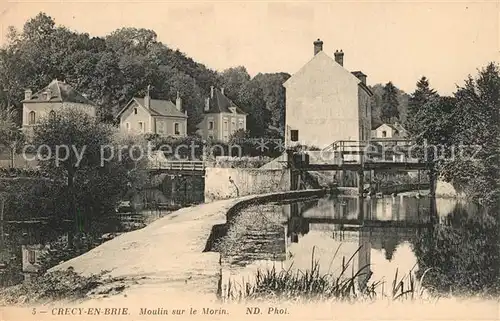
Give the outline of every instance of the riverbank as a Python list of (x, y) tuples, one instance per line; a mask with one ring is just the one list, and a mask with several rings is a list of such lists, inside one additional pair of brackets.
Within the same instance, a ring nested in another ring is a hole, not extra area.
[[(123, 234), (103, 244), (80, 256), (54, 267), (48, 271), (61, 271), (70, 268), (80, 275), (87, 276), (109, 271), (106, 275), (115, 279), (124, 290), (118, 295), (106, 297), (101, 296), (90, 299), (117, 302), (134, 302), (134, 300), (143, 300), (144, 295), (151, 296), (168, 297), (174, 300), (195, 296), (210, 301), (216, 301), (217, 283), (219, 279), (219, 253), (203, 252), (214, 225), (223, 224), (231, 213), (250, 203), (325, 194), (325, 190), (310, 190), (249, 196), (226, 200), (180, 209), (154, 222), (142, 229)], [(105, 286), (112, 288), (112, 283)], [(102, 292), (99, 288), (96, 292)]]
[[(170, 315), (174, 309), (190, 311), (191, 307), (199, 311), (197, 316), (206, 319), (225, 318), (216, 314), (202, 315), (203, 308), (216, 313), (225, 311), (230, 315), (256, 317), (251, 315), (246, 315), (246, 308), (253, 304), (241, 305), (236, 304), (224, 305), (216, 301), (216, 293), (220, 269), (218, 253), (203, 252), (214, 225), (225, 223), (227, 217), (244, 206), (253, 203), (303, 196), (307, 197), (324, 194), (324, 190), (313, 190), (250, 196), (216, 202), (182, 209), (158, 220), (143, 229), (123, 234), (80, 256), (55, 267), (50, 271), (62, 271), (71, 267), (75, 272), (87, 276), (105, 271), (117, 281), (113, 284), (105, 284), (108, 288), (119, 287), (121, 292), (88, 297), (82, 300), (70, 302), (57, 301), (42, 305), (29, 304), (20, 309), (10, 307), (6, 319), (30, 319), (32, 308), (42, 311), (47, 311), (47, 315), (36, 315), (37, 320), (61, 319), (57, 314), (60, 308), (75, 307), (87, 312), (89, 308), (127, 308), (130, 318), (120, 317), (121, 319), (154, 318), (154, 315), (141, 315), (142, 311), (170, 311)], [(391, 310), (386, 310), (388, 302), (376, 302), (369, 305), (371, 312), (375, 307), (377, 318), (385, 317), (398, 319), (420, 319), (424, 316), (435, 318), (437, 314), (444, 318), (463, 319), (478, 318), (493, 319), (497, 312), (496, 301), (475, 300), (443, 299), (437, 307), (435, 303), (391, 302)], [(307, 304), (265, 303), (255, 303), (264, 313), (258, 317), (276, 318), (277, 314), (268, 314), (268, 308), (287, 309), (288, 317), (295, 319), (332, 316), (343, 319), (359, 319), (366, 316), (366, 310), (361, 313), (363, 302), (355, 305), (337, 303), (334, 310), (331, 303), (319, 304)], [(417, 316), (409, 313), (414, 306), (419, 312)], [(185, 312), (186, 317), (196, 317)], [(108, 319), (118, 317), (109, 314)], [(445, 306), (449, 307), (448, 311), (443, 310)]]

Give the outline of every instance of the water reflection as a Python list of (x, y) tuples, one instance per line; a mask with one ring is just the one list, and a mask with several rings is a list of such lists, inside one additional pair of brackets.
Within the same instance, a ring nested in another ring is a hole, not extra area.
[[(283, 268), (288, 268), (305, 270), (311, 268), (311, 257), (313, 247), (315, 259), (319, 261), (322, 272), (340, 272), (344, 263), (351, 259), (349, 276), (363, 270), (365, 277), (359, 278), (360, 286), (366, 284), (370, 275), (372, 281), (393, 281), (397, 269), (399, 274), (419, 270), (419, 265), (436, 266), (440, 262), (431, 262), (430, 257), (422, 261), (423, 253), (431, 250), (422, 245), (423, 240), (430, 240), (436, 228), (445, 228), (454, 229), (453, 224), (457, 224), (456, 212), (466, 204), (459, 204), (456, 200), (444, 199), (416, 198), (399, 196), (376, 199), (362, 199), (346, 197), (332, 197), (304, 202), (259, 206), (243, 210), (230, 226), (224, 244), (233, 244), (232, 249), (222, 249), (223, 265), (223, 278), (246, 279), (251, 278), (257, 268), (277, 264)], [(468, 204), (465, 211), (470, 216), (477, 215), (478, 209)], [(439, 257), (438, 243), (433, 242), (434, 250), (433, 255)]]

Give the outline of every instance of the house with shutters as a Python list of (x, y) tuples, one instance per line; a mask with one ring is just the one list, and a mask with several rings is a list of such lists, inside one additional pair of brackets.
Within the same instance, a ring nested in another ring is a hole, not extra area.
[(246, 130), (246, 122), (247, 114), (224, 94), (224, 88), (218, 89), (211, 86), (210, 97), (205, 98), (205, 103), (203, 115), (203, 119), (198, 126), (198, 133), (205, 139), (227, 142), (233, 133), (239, 130)]
[(23, 130), (28, 137), (32, 136), (34, 126), (42, 119), (50, 115), (54, 115), (63, 108), (72, 107), (78, 108), (95, 117), (97, 106), (84, 95), (78, 92), (66, 82), (55, 79), (44, 88), (34, 94), (30, 89), (25, 90), (25, 99), (21, 101), (23, 103), (22, 126)]
[(163, 100), (151, 99), (148, 88), (147, 94), (143, 98), (135, 97), (130, 100), (121, 110), (116, 116), (119, 121), (120, 130), (133, 133), (156, 134), (166, 137), (170, 136), (175, 137), (183, 137), (187, 135), (187, 121), (188, 117), (186, 111), (182, 111), (182, 100), (178, 92), (175, 104), (168, 100)]
[(366, 84), (367, 75), (360, 71), (349, 72), (344, 66), (344, 54), (342, 50), (337, 50), (332, 58), (323, 51), (323, 42), (319, 39), (314, 42), (314, 55), (305, 65), (288, 79), (284, 84), (286, 91), (286, 111), (285, 120), (286, 124), (285, 139), (286, 148), (299, 144), (318, 147), (322, 149), (327, 147), (336, 141), (345, 140), (359, 141), (369, 140), (371, 136), (371, 114), (370, 99), (373, 94)]

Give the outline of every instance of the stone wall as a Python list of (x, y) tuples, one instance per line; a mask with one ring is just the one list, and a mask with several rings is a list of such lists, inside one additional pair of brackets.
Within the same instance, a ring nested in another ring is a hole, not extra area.
[(232, 168), (206, 168), (205, 183), (205, 202), (211, 202), (216, 200), (227, 199), (242, 196), (257, 194), (261, 194), (273, 192), (286, 191), (290, 189), (290, 176), (288, 170), (270, 169)]

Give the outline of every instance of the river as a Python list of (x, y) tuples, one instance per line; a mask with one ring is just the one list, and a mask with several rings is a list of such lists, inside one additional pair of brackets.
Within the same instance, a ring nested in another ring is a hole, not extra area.
[(274, 203), (246, 208), (228, 222), (226, 235), (220, 239), (218, 249), (222, 253), (223, 270), (223, 284), (233, 283), (233, 287), (253, 281), (256, 271), (274, 268), (306, 271), (310, 269), (314, 250), (314, 260), (318, 262), (321, 273), (338, 273), (350, 258), (348, 274), (362, 271), (364, 276), (357, 279), (361, 285), (379, 281), (388, 287), (396, 277), (399, 281), (403, 275), (420, 277), (426, 269), (430, 269), (424, 280), (424, 285), (436, 292), (447, 293), (451, 291), (465, 295), (492, 292), (493, 283), (498, 283), (498, 226), (495, 220), (483, 213), (478, 207), (451, 199), (435, 199), (400, 196), (369, 199), (359, 199), (355, 197), (330, 197), (290, 203)]

